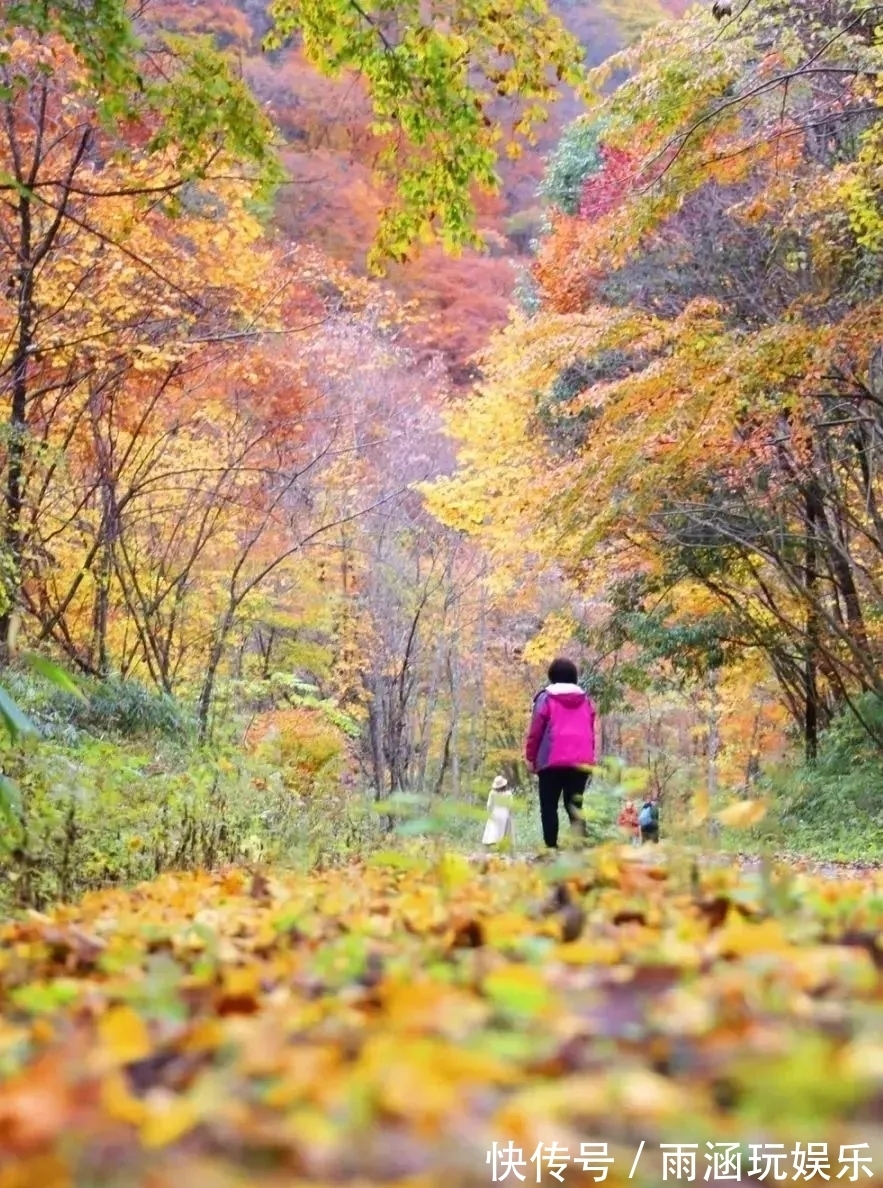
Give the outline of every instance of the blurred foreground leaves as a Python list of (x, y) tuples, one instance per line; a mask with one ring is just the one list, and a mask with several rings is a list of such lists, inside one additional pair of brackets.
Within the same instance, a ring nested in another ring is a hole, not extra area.
[[(659, 1143), (699, 1143), (696, 1180), (705, 1182), (705, 1143), (828, 1143), (834, 1181), (840, 1145), (867, 1142), (879, 1175), (883, 1105), (883, 953), (879, 945), (883, 883), (877, 875), (833, 882), (787, 871), (767, 880), (726, 868), (697, 874), (683, 856), (626, 847), (567, 859), (556, 869), (491, 859), (470, 868), (457, 859), (392, 853), (344, 870), (303, 877), (267, 871), (168, 876), (138, 887), (92, 894), (77, 905), (7, 923), (0, 933), (0, 1188), (84, 1186), (280, 1186), (294, 1181), (471, 1185), (491, 1183), (488, 1151), (512, 1141), (528, 1161), (538, 1144), (558, 1143), (575, 1157), (583, 1142), (606, 1142), (614, 1159), (605, 1183), (625, 1185), (640, 1141), (647, 1145), (632, 1183), (660, 1183)], [(562, 1182), (595, 1182), (596, 1172), (569, 1165)], [(528, 1162), (521, 1175), (535, 1182), (537, 1165)]]

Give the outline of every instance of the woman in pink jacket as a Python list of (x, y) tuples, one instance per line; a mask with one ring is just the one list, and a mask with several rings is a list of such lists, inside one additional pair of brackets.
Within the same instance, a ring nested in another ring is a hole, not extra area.
[(582, 814), (583, 795), (589, 778), (589, 769), (596, 761), (595, 744), (596, 712), (594, 704), (578, 684), (578, 670), (572, 661), (560, 658), (553, 661), (548, 670), (549, 684), (536, 698), (525, 748), (525, 757), (530, 771), (538, 774), (541, 817), (544, 842), (551, 849), (557, 849), (559, 828), (558, 807), (562, 795), (571, 826), (585, 836), (587, 831)]

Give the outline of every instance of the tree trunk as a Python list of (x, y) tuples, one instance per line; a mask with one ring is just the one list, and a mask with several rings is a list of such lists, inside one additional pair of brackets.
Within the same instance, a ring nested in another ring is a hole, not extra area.
[(370, 696), (368, 708), (368, 723), (375, 802), (383, 799), (385, 790), (385, 767), (383, 755), (384, 709), (380, 686), (380, 677), (373, 673), (369, 679)]
[(715, 804), (718, 788), (718, 769), (717, 765), (720, 748), (720, 714), (717, 698), (718, 676), (714, 672), (708, 675), (708, 692), (709, 702), (707, 718), (707, 744), (706, 751), (707, 773), (707, 787), (710, 804)]
[(816, 525), (816, 511), (814, 499), (808, 495), (806, 500), (805, 521), (805, 586), (807, 598), (806, 620), (805, 677), (804, 737), (806, 762), (811, 765), (816, 762), (818, 751), (818, 726), (819, 714), (817, 672), (817, 660), (819, 636), (819, 624), (815, 604), (818, 576), (817, 566)]
[(223, 654), (225, 645), (233, 619), (234, 610), (228, 610), (217, 627), (209, 654), (204, 678), (197, 705), (198, 732), (200, 741), (206, 741), (209, 731), (209, 718), (217, 673)]
[(449, 671), (451, 702), (450, 709), (451, 716), (446, 745), (446, 754), (449, 753), (452, 782), (452, 793), (455, 799), (459, 799), (461, 788), (460, 759), (459, 748), (460, 684), (460, 660), (458, 647), (459, 631), (455, 631), (454, 645), (449, 656)]
[(23, 502), (23, 474), (27, 423), (26, 419), (30, 356), (33, 348), (34, 320), (34, 277), (32, 265), (32, 228), (30, 199), (22, 194), (18, 204), (19, 228), (19, 285), (17, 305), (17, 338), (11, 366), (11, 392), (5, 490), (5, 520), (3, 534), (2, 582), (4, 589), (4, 602), (0, 616), (0, 663), (8, 664), (10, 657), (14, 616), (18, 605), (21, 577), (21, 517)]

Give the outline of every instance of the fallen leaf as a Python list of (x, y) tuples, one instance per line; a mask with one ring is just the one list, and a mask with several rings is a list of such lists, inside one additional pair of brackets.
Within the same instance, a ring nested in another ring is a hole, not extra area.
[(727, 827), (736, 829), (749, 828), (759, 823), (765, 817), (767, 810), (767, 805), (765, 801), (757, 799), (738, 801), (717, 813), (717, 820)]
[(129, 1005), (112, 1006), (98, 1021), (98, 1036), (103, 1056), (113, 1064), (124, 1065), (142, 1059), (151, 1053), (152, 1046), (148, 1029), (143, 1019)]

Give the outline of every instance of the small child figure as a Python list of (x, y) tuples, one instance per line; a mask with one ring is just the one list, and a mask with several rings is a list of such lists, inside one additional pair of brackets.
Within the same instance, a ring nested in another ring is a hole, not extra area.
[(504, 776), (499, 775), (494, 779), (487, 803), (488, 818), (481, 842), (486, 846), (495, 846), (506, 838), (511, 849), (514, 845), (514, 833), (511, 814), (512, 793)]
[(627, 832), (632, 845), (636, 845), (640, 844), (641, 838), (638, 811), (633, 801), (629, 800), (625, 804), (618, 818), (617, 822), (618, 826)]
[(642, 844), (648, 842), (659, 843), (659, 812), (657, 798), (649, 798), (644, 801), (638, 819)]

